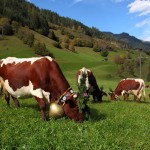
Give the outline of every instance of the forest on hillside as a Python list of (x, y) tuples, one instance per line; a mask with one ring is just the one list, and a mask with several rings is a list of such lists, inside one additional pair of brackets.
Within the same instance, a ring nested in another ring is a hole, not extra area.
[(104, 34), (97, 29), (93, 27), (94, 28), (90, 28), (86, 26), (80, 22), (77, 21), (69, 18), (59, 16), (58, 14), (49, 10), (41, 9), (40, 9), (34, 5), (24, 0), (1, 0), (0, 3), (0, 12), (1, 16), (3, 16), (9, 18), (10, 21), (15, 21), (19, 23), (23, 26), (28, 26), (29, 28), (39, 32), (44, 35), (48, 35), (49, 31), (48, 21), (49, 22), (60, 26), (77, 29), (80, 28), (78, 27), (82, 28), (84, 33), (91, 36), (99, 37), (100, 38)]
[(54, 24), (58, 26), (64, 27), (76, 30), (78, 31), (79, 30), (84, 34), (94, 38), (98, 38), (103, 39), (110, 41), (115, 41), (116, 39), (112, 36), (106, 34), (100, 31), (96, 28), (94, 27), (90, 28), (86, 26), (80, 22), (70, 18), (64, 17), (62, 17), (56, 13), (51, 11), (52, 10), (40, 9), (31, 3), (28, 2), (24, 0), (1, 0), (0, 3), (0, 17), (5, 17), (9, 19), (10, 23), (14, 25), (15, 24), (14, 21), (18, 23), (23, 26), (27, 26), (31, 29), (38, 32), (43, 35), (48, 36), (50, 27), (49, 24), (50, 23)]
[[(0, 3), (0, 33), (2, 34), (9, 35), (13, 34), (18, 31), (19, 27), (28, 27), (28, 28), (37, 32), (45, 36), (47, 36), (56, 41), (55, 46), (59, 48), (62, 44), (64, 48), (65, 48), (69, 49), (69, 45), (71, 45), (70, 47), (74, 52), (74, 46), (93, 47), (94, 51), (98, 52), (104, 50), (108, 51), (114, 49), (119, 48), (127, 50), (132, 48), (133, 49), (138, 49), (147, 50), (150, 48), (150, 44), (148, 43), (144, 43), (141, 41), (137, 39), (130, 36), (130, 35), (122, 37), (121, 35), (109, 34), (105, 32), (101, 32), (101, 31), (94, 27), (90, 28), (86, 26), (82, 23), (76, 20), (67, 17), (63, 17), (54, 12), (50, 10), (42, 9), (40, 9), (33, 4), (24, 0), (1, 0)], [(56, 30), (58, 29), (60, 30), (62, 35), (68, 38), (71, 44), (69, 44), (65, 42), (62, 43), (62, 39), (59, 39), (58, 35), (55, 35), (54, 30)], [(75, 36), (75, 32), (78, 33), (76, 32), (82, 33), (82, 37)], [(90, 38), (87, 38), (91, 40), (83, 40), (85, 36)], [(74, 31), (72, 32), (69, 31)]]

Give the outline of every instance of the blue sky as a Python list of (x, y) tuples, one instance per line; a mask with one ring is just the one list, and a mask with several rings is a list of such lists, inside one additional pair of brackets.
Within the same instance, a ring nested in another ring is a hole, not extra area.
[(133, 36), (137, 37), (139, 39), (147, 41), (150, 41), (150, 0), (27, 0), (34, 4), (40, 8), (48, 9), (57, 13), (61, 16), (68, 17), (77, 20), (90, 27), (95, 27), (99, 29), (101, 31), (106, 31), (111, 32), (116, 34), (124, 32), (128, 33)]

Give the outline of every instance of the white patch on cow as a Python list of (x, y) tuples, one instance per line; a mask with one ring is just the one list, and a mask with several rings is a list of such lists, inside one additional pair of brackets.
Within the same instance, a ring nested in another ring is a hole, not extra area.
[(15, 63), (16, 64), (24, 62), (30, 62), (32, 64), (36, 61), (43, 58), (46, 58), (51, 61), (53, 60), (51, 57), (47, 56), (45, 57), (37, 57), (27, 58), (23, 58), (9, 57), (5, 59), (2, 59), (1, 67), (4, 65)]
[(44, 57), (51, 61), (53, 61), (53, 59), (51, 57), (47, 56)]
[(118, 99), (119, 97), (119, 96), (115, 94), (115, 99)]
[(50, 93), (48, 92), (44, 92), (46, 91), (42, 90), (44, 96), (48, 101), (49, 103), (50, 101)]
[(126, 93), (128, 92), (124, 90), (121, 92), (122, 97), (125, 93)]
[(6, 89), (8, 92), (9, 93), (15, 97), (18, 98), (24, 97), (35, 96), (39, 98), (47, 98), (45, 99), (49, 100), (50, 93), (46, 92), (40, 88), (39, 89), (35, 89), (34, 91), (33, 86), (33, 85), (31, 81), (29, 81), (29, 85), (28, 86), (24, 86), (19, 89), (18, 88), (15, 92), (10, 86), (8, 80), (5, 80), (4, 85)]
[(82, 78), (84, 73), (85, 75), (86, 73), (86, 80), (85, 83), (86, 81), (86, 86), (87, 90), (89, 90), (91, 86), (89, 83), (87, 72), (89, 71), (90, 72), (92, 71), (88, 69), (87, 70), (84, 66), (81, 70), (80, 68), (80, 73), (81, 73), (78, 77), (78, 82), (80, 86), (81, 77)]

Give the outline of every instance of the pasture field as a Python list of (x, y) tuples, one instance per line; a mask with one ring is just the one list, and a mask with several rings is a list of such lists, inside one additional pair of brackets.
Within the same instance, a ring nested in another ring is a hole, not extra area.
[[(36, 102), (33, 98), (19, 100), (21, 105), (18, 109), (14, 108), (12, 100), (11, 103), (11, 108), (8, 109), (4, 100), (3, 95), (0, 98), (0, 150), (102, 150), (149, 150), (150, 146), (150, 99), (146, 95), (146, 100), (139, 103), (133, 101), (132, 95), (128, 102), (122, 100), (116, 101), (110, 101), (108, 96), (103, 98), (103, 103), (93, 103), (91, 96), (88, 104), (91, 110), (91, 118), (83, 123), (76, 123), (72, 121), (65, 116), (56, 120), (51, 118), (46, 122), (41, 122), (39, 108)], [(115, 56), (114, 52), (110, 53), (108, 62), (104, 62), (101, 56), (87, 48), (77, 48), (75, 53), (64, 50), (57, 49), (51, 46), (47, 40), (47, 47), (54, 55), (62, 70), (73, 89), (77, 90), (75, 75), (77, 70), (84, 66), (92, 70), (97, 80), (99, 86), (103, 85), (106, 92), (108, 92), (110, 87), (114, 89), (120, 79), (115, 74), (116, 67), (111, 59)], [(4, 41), (0, 41), (0, 58), (4, 58), (8, 56), (27, 57), (35, 56), (33, 50), (23, 44), (15, 37), (7, 37), (8, 42)], [(150, 88), (146, 89), (146, 94), (150, 94)], [(48, 115), (48, 106), (47, 104), (47, 117)], [(122, 51), (118, 52), (123, 55), (123, 51)], [(136, 52), (133, 57), (137, 57)]]

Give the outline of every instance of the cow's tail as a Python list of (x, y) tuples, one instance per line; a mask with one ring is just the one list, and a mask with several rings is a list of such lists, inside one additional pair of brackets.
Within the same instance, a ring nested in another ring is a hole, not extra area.
[(145, 84), (143, 82), (143, 92), (144, 102), (146, 98), (145, 97)]
[(0, 78), (0, 95), (2, 95), (2, 93), (3, 93), (5, 89), (4, 86), (4, 82), (1, 76)]

